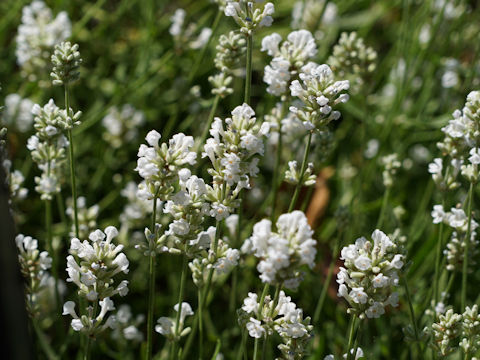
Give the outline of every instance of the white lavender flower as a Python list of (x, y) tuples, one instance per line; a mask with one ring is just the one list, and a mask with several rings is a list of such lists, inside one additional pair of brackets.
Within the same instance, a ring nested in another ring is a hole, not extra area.
[(139, 147), (137, 166), (135, 169), (146, 182), (139, 185), (139, 196), (144, 199), (149, 199), (158, 198), (165, 200), (174, 190), (174, 185), (178, 180), (178, 171), (188, 164), (193, 165), (196, 163), (196, 153), (190, 150), (194, 144), (194, 139), (190, 136), (186, 136), (182, 133), (175, 134), (169, 141), (168, 146), (166, 143), (158, 144), (161, 136), (157, 131), (153, 130), (147, 134), (146, 139), (149, 146), (143, 144)]
[(113, 301), (108, 297), (98, 301), (100, 310), (97, 316), (95, 312), (95, 308), (91, 306), (88, 306), (84, 315), (78, 316), (75, 310), (76, 304), (72, 301), (68, 301), (64, 304), (62, 315), (69, 315), (72, 317), (71, 326), (74, 331), (85, 333), (89, 336), (94, 336), (102, 332), (108, 328), (114, 329), (116, 325), (116, 319), (114, 315), (112, 315), (106, 318), (107, 313), (115, 310)]
[(291, 106), (290, 110), (311, 130), (315, 128), (319, 128), (329, 123), (330, 121), (339, 119), (341, 115), (338, 110), (334, 110), (338, 104), (347, 102), (349, 98), (348, 94), (342, 93), (350, 88), (349, 80), (336, 81), (332, 71), (327, 64), (320, 65), (310, 62), (302, 67), (299, 76), (300, 80), (293, 80), (290, 86), (291, 95), (300, 99), (303, 103), (303, 107)]
[(115, 106), (109, 108), (107, 115), (102, 120), (102, 124), (105, 129), (103, 137), (112, 147), (117, 149), (121, 147), (123, 144), (132, 142), (138, 137), (138, 128), (145, 123), (145, 117), (142, 111), (137, 110), (131, 104), (126, 104), (119, 108)]
[[(67, 281), (72, 282), (77, 286), (79, 295), (92, 302), (119, 294), (121, 296), (125, 296), (128, 292), (128, 280), (123, 280), (119, 282), (115, 281), (115, 275), (129, 272), (129, 262), (123, 251), (123, 245), (115, 245), (111, 242), (118, 234), (117, 228), (110, 226), (103, 231), (98, 229), (90, 233), (89, 240), (84, 240), (83, 242), (76, 238), (71, 239), (70, 252), (72, 255), (67, 256), (67, 269), (68, 276)], [(78, 263), (75, 257), (80, 261)]]
[(326, 62), (332, 67), (330, 68), (341, 77), (350, 79), (357, 93), (370, 74), (372, 74), (376, 67), (377, 53), (370, 47), (365, 46), (363, 38), (358, 37), (356, 32), (347, 33), (343, 32), (340, 37), (338, 44), (334, 46), (333, 53)]
[(210, 159), (212, 166), (208, 171), (213, 177), (213, 186), (207, 186), (207, 198), (211, 203), (210, 215), (218, 220), (228, 217), (233, 209), (238, 206), (237, 196), (242, 189), (250, 187), (249, 178), (256, 176), (259, 170), (257, 166), (258, 160), (257, 155), (263, 155), (264, 151), (263, 138), (269, 131), (268, 124), (257, 125), (254, 111), (249, 105), (244, 104), (232, 110), (232, 117), (225, 119), (226, 129), (221, 118), (215, 118), (210, 130), (211, 138), (207, 139), (202, 156)]
[(53, 66), (52, 72), (50, 74), (53, 85), (61, 86), (62, 85), (68, 86), (67, 85), (77, 80), (80, 74), (78, 70), (83, 60), (80, 56), (79, 48), (79, 44), (72, 44), (68, 41), (55, 45), (55, 49), (51, 59)]
[(274, 33), (263, 38), (261, 51), (265, 51), (273, 58), (270, 64), (265, 67), (264, 81), (269, 85), (267, 91), (276, 96), (281, 96), (287, 93), (292, 79), (296, 78), (301, 68), (312, 58), (316, 55), (317, 49), (314, 38), (310, 32), (306, 30), (298, 30), (290, 33), (284, 42), (278, 33)]
[(216, 231), (216, 227), (210, 227), (205, 231), (200, 232), (195, 240), (191, 240), (189, 244), (190, 246), (189, 253), (196, 257), (189, 263), (189, 267), (192, 273), (192, 277), (195, 284), (200, 288), (206, 283), (210, 269), (214, 268), (213, 277), (213, 282), (221, 275), (229, 273), (238, 263), (240, 256), (239, 251), (230, 247), (228, 243), (225, 239), (217, 239), (217, 248), (214, 252), (214, 246)]
[(246, 50), (246, 41), (244, 36), (235, 31), (230, 31), (227, 35), (223, 34), (219, 37), (218, 44), (216, 47), (217, 52), (214, 61), (215, 67), (222, 73), (229, 74), (236, 73), (241, 63), (241, 60)]
[(273, 22), (274, 5), (270, 2), (265, 3), (261, 8), (255, 8), (253, 2), (246, 2), (235, 0), (227, 0), (225, 7), (224, 12), (227, 17), (232, 17), (239, 26), (241, 32), (249, 35), (255, 32), (259, 27), (269, 27)]
[(239, 313), (239, 322), (246, 328), (251, 338), (263, 338), (276, 332), (281, 337), (282, 342), (278, 347), (285, 359), (301, 359), (305, 353), (313, 328), (310, 324), (310, 317), (304, 318), (302, 309), (298, 308), (284, 292), (280, 291), (279, 296), (275, 303), (268, 294), (264, 299), (263, 307), (260, 307), (257, 294), (253, 293), (249, 293), (247, 298), (244, 299), (243, 305)]
[(39, 304), (39, 295), (44, 289), (46, 285), (43, 280), (48, 273), (47, 270), (51, 268), (52, 260), (47, 251), (40, 252), (38, 248), (38, 241), (31, 237), (20, 234), (16, 236), (15, 240), (19, 253), (18, 258), (22, 274), (27, 281), (26, 287), (27, 309), (31, 316), (37, 316), (40, 309)]
[(37, 133), (28, 139), (27, 147), (31, 152), (32, 158), (37, 164), (42, 173), (40, 177), (35, 177), (36, 187), (36, 191), (40, 193), (42, 200), (48, 200), (52, 199), (53, 195), (60, 191), (60, 176), (63, 170), (63, 166), (66, 160), (66, 148), (68, 144), (66, 137), (62, 134), (61, 115), (61, 110), (57, 107), (52, 99), (42, 108), (37, 103), (32, 107), (32, 112), (34, 116), (34, 126)]
[(385, 312), (385, 308), (389, 305), (395, 308), (398, 304), (398, 294), (393, 290), (398, 286), (399, 278), (398, 272), (404, 266), (404, 257), (399, 251), (397, 244), (380, 230), (375, 230), (372, 234), (373, 243), (363, 237), (356, 240), (355, 244), (348, 245), (342, 249), (340, 259), (344, 261), (344, 267), (340, 267), (340, 271), (337, 275), (337, 281), (339, 285), (338, 296), (345, 298), (350, 306), (347, 312), (355, 314), (362, 318), (378, 318)]
[(305, 214), (300, 211), (293, 211), (293, 212), (281, 215), (278, 219), (276, 224), (277, 232), (272, 231), (272, 224), (270, 220), (264, 219), (254, 225), (252, 236), (246, 240), (242, 248), (242, 252), (253, 253), (257, 258), (261, 259), (257, 266), (257, 270), (261, 273), (260, 277), (263, 282), (277, 285), (282, 284), (287, 288), (293, 289), (297, 288), (303, 277), (301, 270), (301, 265), (306, 265), (310, 268), (313, 268), (316, 254), (316, 241), (312, 238), (313, 232), (308, 223)]
[[(179, 322), (177, 327), (176, 318), (161, 317), (157, 320), (157, 324), (155, 327), (155, 331), (160, 334), (164, 336), (171, 341), (178, 341), (182, 337), (186, 335), (191, 331), (191, 327), (185, 327), (185, 321), (186, 317), (194, 314), (194, 313), (190, 305), (186, 302), (182, 302), (180, 310)], [(179, 310), (179, 304), (174, 305), (174, 309), (177, 313)], [(179, 331), (176, 333), (176, 329)]]
[(2, 164), (6, 174), (6, 181), (9, 188), (10, 194), (10, 199), (16, 201), (25, 199), (28, 193), (28, 189), (23, 187), (22, 186), (25, 179), (22, 173), (18, 170), (11, 170), (12, 165), (10, 160), (4, 159)]
[(51, 11), (43, 1), (35, 0), (29, 5), (25, 6), (22, 10), (22, 22), (18, 29), (18, 33), (16, 37), (16, 52), (17, 62), (21, 68), (21, 74), (30, 81), (34, 81), (43, 73), (48, 73), (47, 69), (50, 63), (50, 56), (52, 55), (55, 45), (67, 39), (71, 34), (71, 24), (66, 12), (61, 12), (54, 18)]
[(302, 186), (313, 186), (316, 182), (316, 175), (312, 172), (314, 171), (314, 167), (313, 163), (308, 163), (307, 167), (303, 176), (300, 180), (300, 172), (297, 165), (297, 161), (288, 161), (288, 168), (285, 173), (285, 181), (291, 184), (297, 185), (302, 180)]

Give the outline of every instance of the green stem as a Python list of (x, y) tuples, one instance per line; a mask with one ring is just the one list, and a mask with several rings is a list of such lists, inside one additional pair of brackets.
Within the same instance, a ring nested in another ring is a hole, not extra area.
[(306, 169), (308, 160), (308, 156), (310, 151), (312, 136), (313, 132), (311, 131), (310, 130), (308, 137), (303, 159), (300, 174), (299, 180), (295, 188), (294, 194), (291, 200), (288, 210), (288, 213), (292, 211), (297, 201), (303, 181), (303, 179)]
[[(69, 154), (70, 168), (71, 186), (73, 202), (74, 216), (75, 234), (78, 239), (79, 237), (78, 211), (77, 208), (77, 198), (76, 185), (75, 166), (74, 147), (72, 129), (68, 129), (67, 133), (69, 142)], [(69, 95), (69, 91), (68, 84), (65, 84), (65, 108), (68, 116), (70, 116)]]
[(381, 210), (379, 216), (378, 221), (376, 227), (376, 229), (380, 229), (380, 228), (383, 224), (384, 219), (388, 202), (390, 194), (391, 187), (387, 187), (383, 197)]
[[(440, 266), (440, 262), (443, 239), (443, 228), (444, 226), (443, 221), (440, 223), (439, 230), (439, 235), (437, 241), (437, 245), (435, 257), (435, 263), (434, 284), (434, 305), (435, 307), (439, 300), (439, 293), (438, 286), (439, 288)], [(442, 206), (444, 206), (444, 201), (442, 201)]]
[(199, 331), (199, 360), (202, 360), (203, 356), (203, 310), (202, 295), (201, 290), (199, 287), (197, 292), (198, 300), (198, 311)]
[(254, 349), (253, 360), (257, 360), (258, 358), (258, 353), (259, 339), (257, 338), (255, 338), (254, 345)]
[(33, 326), (39, 342), (42, 349), (46, 356), (49, 360), (58, 360), (59, 358), (55, 353), (53, 349), (48, 342), (46, 337), (42, 330), (35, 319), (32, 319)]
[(348, 342), (347, 349), (347, 359), (345, 360), (351, 360), (354, 355), (352, 352), (352, 346), (354, 339), (355, 329), (357, 317), (356, 314), (353, 314), (350, 322), (350, 326)]
[(244, 103), (250, 104), (251, 90), (252, 66), (253, 41), (253, 36), (248, 34), (247, 39), (247, 44), (246, 65), (245, 90), (244, 101)]
[(473, 182), (470, 183), (468, 198), (468, 216), (467, 233), (465, 239), (465, 243), (463, 260), (462, 279), (461, 303), (461, 308), (462, 312), (465, 309), (466, 301), (467, 282), (468, 272), (468, 255), (469, 245), (471, 234), (472, 207), (473, 195)]
[[(155, 293), (155, 271), (156, 261), (155, 246), (149, 243), (150, 251), (153, 251), (149, 255), (149, 293), (148, 304), (147, 327), (147, 352), (146, 356), (147, 360), (152, 360), (153, 336), (153, 321), (154, 315)], [(157, 202), (157, 197), (155, 194), (153, 201), (153, 209), (151, 223), (151, 230), (156, 236), (155, 224), (156, 220)]]
[(91, 356), (91, 338), (88, 334), (87, 336), (87, 339), (85, 345), (84, 360), (90, 360)]
[[(409, 289), (408, 284), (406, 277), (406, 273), (404, 277), (403, 275), (402, 278), (404, 286), (408, 304), (409, 306), (409, 310), (410, 318), (414, 332), (416, 343), (419, 348), (420, 346), (419, 339), (419, 334), (417, 326), (415, 314), (412, 303)], [(422, 353), (421, 352), (420, 347), (418, 350), (418, 354)]]
[(278, 194), (279, 181), (278, 179), (280, 174), (279, 173), (283, 144), (282, 126), (281, 119), (283, 119), (287, 104), (288, 104), (286, 99), (282, 106), (282, 110), (280, 118), (279, 125), (278, 134), (279, 134), (277, 147), (276, 152), (276, 158), (275, 162), (273, 175), (272, 180), (272, 189), (273, 195), (271, 215), (272, 224), (275, 220), (275, 213)]
[(208, 118), (197, 146), (197, 159), (199, 154), (201, 150), (202, 145), (205, 143), (207, 137), (214, 117), (219, 103), (220, 97), (221, 96), (217, 94), (214, 99)]
[(338, 254), (338, 249), (341, 236), (340, 232), (335, 241), (332, 257), (331, 263), (330, 263), (326, 279), (323, 285), (321, 294), (315, 310), (313, 319), (313, 323), (317, 322), (320, 316), (324, 303), (326, 296), (333, 274)]
[[(178, 310), (176, 315), (175, 334), (176, 338), (179, 339), (180, 321), (182, 309), (182, 304), (184, 297), (184, 292), (186, 279), (186, 275), (188, 270), (188, 258), (186, 254), (183, 254), (183, 260), (182, 269), (180, 281), (180, 287), (178, 299)], [(173, 355), (174, 359), (178, 359), (178, 354), (177, 349), (178, 345), (178, 341), (174, 341), (173, 350)]]
[[(263, 308), (265, 298), (269, 290), (269, 284), (267, 283), (265, 283), (264, 288), (262, 292), (259, 304), (259, 311), (260, 311), (259, 315), (261, 318), (261, 312)], [(255, 338), (254, 343), (254, 353), (253, 360), (257, 360), (258, 353), (259, 339), (257, 338)]]
[(54, 278), (55, 284), (54, 283), (55, 289), (55, 294), (56, 306), (59, 307), (61, 306), (60, 302), (60, 298), (58, 286), (58, 272), (57, 257), (55, 251), (53, 247), (52, 232), (52, 207), (51, 200), (47, 200), (45, 203), (45, 215), (47, 234), (47, 241), (48, 251), (52, 259), (52, 274)]

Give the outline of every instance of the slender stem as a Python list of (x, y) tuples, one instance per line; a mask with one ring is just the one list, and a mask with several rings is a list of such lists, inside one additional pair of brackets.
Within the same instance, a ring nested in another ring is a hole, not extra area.
[(91, 356), (91, 338), (88, 334), (87, 337), (87, 339), (85, 345), (85, 347), (84, 360), (90, 360)]
[[(213, 265), (209, 271), (205, 288), (203, 296), (202, 303), (205, 306), (208, 296), (211, 285), (211, 284), (214, 271)], [(215, 259), (217, 255), (220, 229), (220, 222), (218, 219), (216, 222), (216, 230), (214, 242), (213, 251), (215, 255)]]
[[(437, 246), (435, 256), (435, 262), (434, 285), (434, 305), (435, 307), (439, 300), (439, 291), (438, 286), (439, 288), (440, 268), (440, 262), (443, 239), (443, 230), (444, 226), (443, 222), (441, 222), (439, 228), (439, 233), (437, 241)], [(444, 205), (444, 201), (442, 201), (442, 208)]]
[(468, 255), (469, 245), (471, 234), (472, 207), (473, 193), (473, 182), (470, 183), (468, 198), (468, 216), (467, 233), (465, 239), (465, 243), (463, 261), (462, 280), (461, 303), (461, 308), (462, 312), (465, 309), (466, 301), (467, 279), (468, 273)]
[(308, 157), (310, 150), (313, 131), (310, 131), (308, 137), (303, 159), (300, 174), (299, 180), (295, 188), (294, 194), (291, 200), (288, 210), (288, 213), (292, 211), (296, 203), (303, 183), (303, 179), (306, 169), (307, 165)]
[(326, 279), (323, 285), (321, 294), (314, 312), (313, 323), (317, 322), (320, 316), (324, 303), (326, 296), (333, 274), (338, 254), (338, 249), (340, 241), (341, 235), (342, 233), (340, 232), (335, 240), (331, 263), (330, 263)]
[(381, 210), (379, 215), (378, 222), (377, 221), (376, 229), (380, 229), (380, 228), (383, 224), (384, 219), (388, 202), (390, 194), (391, 188), (392, 187), (387, 187), (383, 197)]
[(198, 298), (198, 311), (199, 331), (199, 360), (202, 360), (203, 356), (203, 310), (202, 295), (201, 288), (198, 288), (197, 294)]
[(259, 339), (257, 338), (255, 338), (254, 345), (254, 349), (253, 360), (257, 360), (258, 359), (258, 355)]
[(217, 94), (214, 99), (211, 110), (210, 111), (209, 116), (206, 123), (204, 128), (200, 139), (198, 143), (197, 151), (197, 158), (201, 148), (201, 147), (205, 142), (207, 137), (214, 117), (219, 103), (220, 97), (221, 96)]
[[(261, 312), (263, 308), (265, 298), (269, 290), (269, 284), (267, 283), (265, 283), (264, 288), (262, 292), (259, 304), (259, 315), (261, 318)], [(257, 360), (259, 342), (259, 338), (255, 338), (254, 343), (254, 353), (253, 360)]]
[[(180, 321), (182, 309), (182, 304), (184, 297), (184, 292), (186, 279), (186, 275), (188, 270), (188, 258), (186, 254), (183, 254), (183, 260), (182, 269), (180, 281), (180, 287), (178, 299), (178, 310), (176, 316), (175, 335), (178, 340), (180, 333), (179, 335), (180, 325)], [(174, 359), (178, 359), (178, 354), (177, 349), (178, 345), (178, 341), (174, 341), (173, 350), (173, 355)]]
[(53, 348), (52, 348), (48, 342), (46, 337), (36, 320), (37, 319), (32, 319), (33, 327), (37, 336), (37, 338), (40, 344), (40, 346), (48, 359), (51, 360), (56, 360), (60, 358), (55, 354), (55, 352)]
[(52, 232), (52, 207), (51, 200), (45, 200), (45, 215), (47, 234), (47, 241), (48, 251), (52, 259), (52, 274), (54, 278), (55, 284), (54, 283), (55, 289), (55, 298), (57, 307), (61, 306), (60, 302), (60, 298), (58, 286), (58, 273), (57, 258), (56, 253), (53, 247)]
[(246, 71), (245, 85), (245, 89), (244, 102), (248, 104), (250, 103), (251, 91), (252, 66), (253, 41), (253, 36), (248, 34), (247, 38)]
[(276, 158), (275, 162), (273, 175), (272, 180), (272, 189), (273, 195), (271, 215), (271, 221), (274, 222), (275, 220), (275, 213), (278, 194), (279, 181), (278, 179), (280, 174), (279, 173), (282, 151), (283, 147), (283, 143), (282, 124), (281, 119), (283, 119), (288, 103), (288, 98), (283, 102), (282, 109), (280, 119), (278, 126), (279, 126), (278, 131), (279, 136), (278, 137), (278, 142), (276, 152)]
[[(148, 304), (147, 327), (147, 357), (146, 355), (147, 360), (152, 359), (153, 337), (153, 321), (154, 315), (155, 293), (155, 277), (156, 255), (154, 247), (151, 243), (149, 245), (151, 252), (149, 255), (149, 293)], [(151, 228), (152, 234), (156, 232), (155, 228), (157, 205), (157, 197), (155, 194), (153, 201), (153, 209), (151, 223)]]
[[(75, 234), (78, 239), (79, 237), (78, 211), (77, 208), (77, 198), (76, 185), (75, 166), (74, 147), (72, 129), (68, 129), (67, 133), (69, 142), (69, 156), (70, 166), (71, 186), (73, 202), (74, 216)], [(65, 84), (65, 108), (68, 116), (70, 116), (69, 95), (69, 89), (68, 84)]]
[(347, 360), (351, 360), (353, 355), (354, 355), (352, 352), (353, 349), (351, 348), (354, 340), (355, 328), (357, 317), (356, 313), (355, 315), (354, 313), (353, 315), (350, 322), (350, 326), (348, 342), (347, 349)]
[[(414, 332), (416, 342), (418, 347), (420, 347), (419, 338), (419, 334), (417, 326), (415, 314), (412, 303), (409, 289), (408, 284), (406, 277), (406, 273), (404, 277), (403, 275), (402, 278), (409, 307), (409, 310), (410, 318)], [(422, 352), (420, 351), (422, 350), (418, 349), (418, 353)]]
[(242, 338), (239, 350), (236, 357), (236, 360), (241, 360), (243, 356), (245, 359), (246, 351), (246, 347), (247, 333), (246, 329), (242, 329)]

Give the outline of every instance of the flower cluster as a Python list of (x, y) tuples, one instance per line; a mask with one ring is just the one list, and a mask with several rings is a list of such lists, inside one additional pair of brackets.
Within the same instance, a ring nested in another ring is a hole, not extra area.
[[(446, 269), (450, 271), (462, 271), (462, 267), (464, 256), (464, 248), (468, 230), (468, 218), (463, 209), (457, 208), (453, 208), (448, 212), (445, 211), (442, 205), (435, 205), (431, 213), (434, 224), (444, 223), (454, 229), (452, 233), (446, 249), (444, 251), (444, 255), (446, 256), (447, 264)], [(476, 230), (479, 225), (474, 219), (471, 219), (470, 228), (470, 239), (468, 259), (469, 268), (476, 264), (475, 259), (478, 252), (478, 247), (479, 241), (476, 239), (477, 235)]]
[(227, 17), (232, 17), (239, 26), (241, 32), (250, 35), (255, 32), (257, 28), (264, 27), (269, 27), (273, 22), (272, 16), (274, 12), (274, 6), (270, 1), (263, 5), (263, 9), (257, 8), (254, 9), (254, 3), (241, 0), (227, 0), (224, 12)]
[(102, 120), (102, 124), (106, 131), (103, 132), (103, 137), (112, 147), (116, 149), (120, 148), (123, 144), (130, 143), (136, 139), (138, 135), (138, 127), (145, 123), (145, 117), (143, 113), (129, 104), (125, 104), (120, 109), (115, 106), (109, 108), (107, 115)]
[(297, 185), (300, 181), (302, 186), (309, 186), (314, 185), (316, 181), (316, 177), (314, 173), (313, 174), (314, 168), (313, 163), (308, 163), (307, 167), (304, 174), (302, 178), (300, 178), (301, 173), (297, 168), (297, 161), (288, 161), (288, 168), (285, 173), (285, 181), (292, 184)]
[(36, 191), (40, 193), (43, 200), (51, 200), (52, 196), (60, 191), (60, 177), (62, 170), (62, 166), (65, 162), (66, 158), (66, 154), (65, 150), (68, 145), (66, 137), (62, 134), (61, 117), (61, 110), (57, 107), (52, 99), (42, 108), (36, 103), (32, 108), (32, 112), (34, 116), (34, 126), (37, 133), (28, 139), (27, 147), (32, 153), (32, 157), (42, 172), (41, 177), (35, 177), (36, 187)]
[(428, 170), (431, 175), (433, 180), (437, 186), (438, 189), (443, 191), (456, 189), (461, 185), (457, 180), (457, 176), (460, 172), (463, 161), (459, 161), (458, 159), (451, 159), (449, 166), (444, 167), (443, 161), (444, 162), (442, 158), (435, 158), (432, 163), (429, 163)]
[(175, 247), (186, 252), (193, 249), (189, 247), (195, 247), (193, 243), (203, 228), (202, 225), (205, 215), (209, 214), (209, 206), (206, 200), (207, 187), (203, 179), (191, 174), (190, 170), (186, 169), (179, 170), (179, 182), (180, 190), (169, 198), (164, 207), (163, 212), (172, 215), (174, 220), (170, 223), (168, 231), (166, 231), (166, 235), (173, 237)]
[[(178, 341), (182, 337), (186, 335), (191, 331), (191, 327), (185, 327), (185, 318), (194, 314), (194, 313), (190, 305), (186, 302), (182, 302), (180, 310), (179, 321), (177, 326), (176, 320), (168, 317), (161, 317), (157, 320), (157, 324), (155, 327), (155, 331), (166, 337), (169, 341)], [(174, 309), (177, 313), (179, 310), (179, 304), (174, 305)]]
[[(456, 110), (453, 114), (454, 119), (450, 120), (448, 124), (441, 129), (445, 135), (445, 139), (437, 144), (438, 148), (447, 156), (451, 157), (455, 162), (457, 168), (461, 168), (462, 174), (471, 182), (476, 182), (478, 175), (478, 165), (480, 162), (480, 158), (477, 147), (480, 142), (480, 136), (478, 130), (480, 126), (480, 91), (473, 91), (468, 94), (464, 108), (461, 110)], [(441, 172), (441, 168), (438, 170), (439, 160), (435, 159), (437, 166), (436, 172), (429, 171), (436, 176), (436, 182), (438, 183), (442, 180)], [(466, 165), (462, 165), (468, 158), (469, 163)]]
[(228, 217), (233, 208), (238, 206), (237, 196), (242, 189), (250, 187), (249, 176), (256, 176), (258, 172), (258, 159), (255, 155), (263, 155), (264, 151), (263, 138), (269, 131), (268, 124), (257, 125), (254, 110), (246, 103), (232, 110), (232, 117), (225, 119), (226, 129), (224, 127), (222, 119), (216, 117), (210, 130), (211, 138), (207, 139), (202, 157), (209, 157), (213, 167), (208, 170), (213, 177), (213, 186), (207, 186), (207, 199), (212, 202), (210, 215), (218, 220)]
[[(119, 284), (115, 285), (114, 276), (122, 272), (126, 274), (129, 270), (129, 261), (123, 252), (123, 245), (115, 245), (111, 242), (118, 234), (117, 228), (110, 226), (103, 231), (97, 229), (89, 235), (89, 239), (82, 242), (76, 238), (71, 239), (70, 252), (72, 255), (67, 256), (67, 272), (69, 276), (66, 281), (71, 282), (78, 286), (78, 294), (91, 302), (110, 297), (117, 294), (124, 297), (128, 292), (128, 280), (122, 280)], [(77, 264), (76, 256), (79, 261)]]
[(393, 185), (393, 177), (401, 166), (401, 164), (396, 153), (382, 157), (381, 162), (384, 167), (384, 169), (382, 173), (383, 179), (383, 183), (386, 188), (392, 187)]
[(370, 47), (366, 47), (362, 38), (358, 37), (356, 32), (347, 33), (343, 32), (340, 37), (338, 44), (334, 46), (333, 53), (327, 61), (331, 67), (341, 78), (349, 78), (352, 80), (354, 88), (359, 89), (370, 74), (372, 74), (376, 67), (377, 53)]
[(453, 352), (456, 348), (458, 344), (458, 338), (461, 333), (462, 315), (454, 313), (453, 309), (448, 309), (445, 313), (438, 316), (438, 322), (434, 322), (431, 326), (431, 328), (425, 328), (424, 332), (432, 337), (431, 345), (439, 355), (445, 356)]
[(100, 307), (100, 311), (98, 315), (96, 315), (96, 307), (88, 306), (85, 314), (78, 316), (75, 310), (75, 303), (72, 301), (67, 301), (64, 305), (62, 315), (69, 315), (72, 317), (71, 326), (74, 331), (82, 332), (92, 337), (102, 332), (108, 328), (114, 329), (116, 325), (116, 319), (114, 315), (110, 316), (106, 319), (105, 318), (108, 312), (115, 310), (113, 301), (108, 297), (98, 301)]
[(307, 346), (312, 334), (313, 327), (310, 323), (310, 317), (304, 318), (302, 309), (298, 308), (284, 292), (280, 290), (278, 299), (274, 300), (268, 295), (259, 303), (257, 294), (253, 293), (249, 293), (247, 298), (244, 299), (243, 305), (239, 313), (239, 322), (246, 327), (250, 336), (254, 338), (264, 338), (276, 332), (282, 338), (282, 343), (278, 347), (281, 351), (284, 359), (301, 359), (305, 354)]
[(242, 247), (242, 251), (248, 253), (253, 253), (257, 258), (261, 259), (257, 266), (257, 270), (261, 273), (260, 277), (263, 282), (277, 285), (282, 284), (287, 288), (293, 289), (297, 288), (303, 277), (300, 267), (306, 265), (313, 269), (316, 252), (316, 241), (312, 238), (313, 232), (308, 223), (305, 214), (300, 211), (293, 211), (293, 212), (281, 215), (278, 219), (276, 224), (277, 232), (272, 231), (272, 221), (265, 219), (254, 225), (252, 236), (246, 240)]
[(194, 249), (197, 251), (196, 257), (189, 263), (189, 265), (194, 283), (200, 288), (205, 284), (208, 274), (213, 267), (214, 270), (213, 276), (216, 277), (229, 272), (233, 267), (237, 266), (240, 255), (238, 250), (230, 248), (228, 242), (224, 239), (218, 239), (217, 247), (215, 252), (214, 246), (216, 233), (216, 227), (209, 227), (206, 231), (202, 231), (195, 240), (190, 241), (191, 248), (190, 251)]
[(356, 240), (355, 244), (348, 245), (342, 249), (340, 259), (344, 261), (344, 265), (337, 275), (337, 281), (339, 285), (338, 296), (346, 299), (350, 306), (347, 312), (355, 314), (360, 318), (377, 318), (385, 313), (385, 307), (389, 305), (395, 308), (398, 304), (398, 293), (394, 292), (394, 288), (398, 286), (399, 278), (398, 272), (404, 265), (404, 256), (400, 254), (397, 244), (380, 230), (375, 230), (372, 234), (373, 243), (363, 237)]
[(51, 61), (53, 65), (53, 69), (51, 73), (52, 81), (53, 84), (58, 86), (63, 85), (67, 86), (68, 84), (77, 80), (80, 74), (78, 70), (82, 61), (80, 54), (78, 44), (72, 44), (67, 41), (56, 45), (53, 55), (51, 57)]
[(344, 91), (348, 90), (350, 85), (348, 80), (335, 81), (333, 73), (329, 66), (325, 64), (321, 65), (310, 62), (302, 67), (299, 76), (300, 80), (293, 80), (290, 86), (291, 95), (300, 99), (303, 103), (303, 107), (291, 106), (290, 111), (294, 113), (304, 124), (310, 130), (324, 126), (333, 120), (339, 119), (341, 115), (339, 111), (334, 109), (338, 104), (348, 102), (349, 96)]
[(269, 85), (266, 91), (276, 96), (281, 96), (287, 93), (292, 79), (297, 76), (300, 69), (312, 58), (316, 55), (317, 49), (314, 38), (310, 32), (306, 30), (292, 31), (282, 43), (282, 38), (279, 34), (274, 33), (263, 38), (261, 51), (267, 51), (268, 55), (273, 57), (271, 63), (265, 67), (264, 81)]
[(220, 71), (227, 74), (230, 74), (234, 72), (240, 64), (240, 61), (245, 53), (246, 49), (246, 42), (245, 37), (238, 33), (239, 32), (231, 31), (226, 35), (223, 34), (219, 37), (218, 44), (216, 47), (217, 52), (214, 61), (215, 67)]
[(145, 138), (149, 146), (143, 144), (139, 147), (137, 166), (135, 169), (146, 182), (139, 184), (139, 190), (138, 195), (143, 199), (149, 199), (158, 198), (165, 200), (174, 190), (174, 185), (178, 180), (178, 172), (186, 164), (194, 165), (196, 161), (196, 153), (189, 150), (194, 146), (194, 139), (190, 136), (186, 136), (182, 133), (175, 134), (169, 141), (168, 146), (166, 143), (158, 144), (161, 136), (157, 131), (151, 130)]
[(35, 0), (31, 4), (24, 7), (22, 11), (22, 22), (18, 29), (16, 40), (17, 47), (16, 52), (17, 61), (21, 68), (21, 74), (30, 81), (35, 81), (41, 74), (46, 73), (49, 65), (51, 56), (55, 45), (67, 39), (71, 34), (71, 24), (66, 12), (60, 12), (54, 19), (51, 11), (43, 1)]
[(33, 120), (33, 116), (31, 111), (34, 104), (31, 100), (27, 98), (23, 98), (17, 94), (9, 94), (5, 99), (5, 107), (2, 115), (2, 119), (3, 123), (7, 126), (12, 126), (17, 129), (21, 132), (26, 132), (30, 130), (32, 126)]
[(42, 289), (47, 286), (46, 281), (49, 278), (47, 270), (51, 268), (52, 260), (47, 251), (40, 252), (38, 249), (38, 241), (29, 236), (20, 234), (16, 236), (15, 240), (19, 253), (18, 258), (22, 274), (27, 281), (26, 291), (27, 303), (27, 309), (32, 316), (36, 315), (39, 311), (38, 296)]
[(184, 48), (199, 49), (205, 46), (209, 39), (213, 31), (209, 28), (202, 28), (199, 34), (195, 35), (198, 31), (198, 25), (190, 21), (188, 22), (188, 26), (184, 28), (185, 22), (186, 11), (180, 8), (175, 11), (175, 12), (170, 19), (172, 23), (169, 30), (170, 33), (173, 37), (177, 48), (182, 49)]
[[(97, 224), (96, 220), (98, 216), (99, 210), (99, 206), (96, 204), (90, 207), (86, 207), (86, 200), (83, 196), (77, 198), (77, 211), (79, 231), (79, 238), (87, 238), (89, 234), (97, 228)], [(71, 238), (75, 236), (74, 214), (73, 203), (73, 199), (69, 199), (69, 205), (66, 210), (66, 214), (69, 216), (72, 221), (72, 225), (70, 234)]]

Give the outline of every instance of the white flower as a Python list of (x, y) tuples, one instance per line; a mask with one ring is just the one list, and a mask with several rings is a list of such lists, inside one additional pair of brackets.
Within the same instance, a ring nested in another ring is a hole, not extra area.
[(266, 332), (264, 328), (261, 326), (261, 322), (255, 318), (251, 317), (249, 322), (247, 323), (246, 327), (248, 331), (250, 336), (254, 338), (260, 338), (265, 335)]
[(248, 313), (255, 313), (257, 312), (259, 308), (258, 297), (256, 293), (253, 293), (249, 292), (247, 298), (245, 298), (243, 303), (242, 310), (243, 310)]
[(353, 300), (355, 302), (361, 304), (365, 304), (367, 301), (368, 297), (366, 293), (365, 294), (364, 289), (363, 287), (359, 287), (357, 288), (353, 288), (349, 295)]
[(431, 215), (433, 219), (433, 223), (436, 224), (443, 222), (446, 218), (446, 214), (442, 205), (434, 205), (433, 210), (431, 213)]
[(368, 318), (378, 318), (385, 313), (384, 306), (379, 302), (374, 302), (373, 305), (368, 308), (365, 313)]

